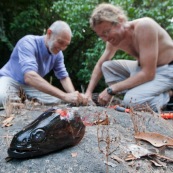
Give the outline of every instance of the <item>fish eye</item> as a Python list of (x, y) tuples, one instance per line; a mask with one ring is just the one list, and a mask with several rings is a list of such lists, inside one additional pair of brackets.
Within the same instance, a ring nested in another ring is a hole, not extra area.
[(45, 131), (42, 129), (37, 129), (33, 131), (31, 135), (31, 140), (34, 142), (42, 142), (45, 138)]
[(27, 144), (27, 139), (25, 137), (21, 142), (21, 144), (22, 146)]

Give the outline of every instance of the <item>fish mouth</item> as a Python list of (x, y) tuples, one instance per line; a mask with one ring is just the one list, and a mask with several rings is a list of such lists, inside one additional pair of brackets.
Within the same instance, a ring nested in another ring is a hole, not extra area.
[(25, 158), (30, 158), (35, 156), (39, 151), (40, 150), (36, 149), (38, 150), (30, 148), (28, 149), (23, 149), (19, 148), (21, 149), (17, 148), (10, 148), (9, 147), (8, 152), (9, 157), (14, 158), (20, 159)]

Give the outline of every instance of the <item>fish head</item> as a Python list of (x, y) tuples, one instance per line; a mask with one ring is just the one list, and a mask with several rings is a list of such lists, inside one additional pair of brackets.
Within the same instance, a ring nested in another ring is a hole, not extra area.
[(66, 111), (59, 109), (51, 109), (42, 114), (35, 120), (24, 128), (14, 136), (9, 147), (8, 152), (9, 157), (14, 158), (29, 158), (43, 155), (48, 153), (66, 148), (75, 145), (80, 142), (80, 141), (83, 137), (85, 132), (85, 127), (80, 117), (77, 113), (65, 110)]

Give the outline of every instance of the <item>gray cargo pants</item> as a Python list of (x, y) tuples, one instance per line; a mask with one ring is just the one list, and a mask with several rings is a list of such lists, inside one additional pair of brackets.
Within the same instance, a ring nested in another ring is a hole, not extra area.
[[(173, 65), (171, 64), (172, 65), (167, 65), (161, 66), (157, 68), (155, 78), (151, 81), (147, 82), (143, 84), (133, 88), (126, 91), (124, 91), (125, 95), (123, 100), (123, 104), (127, 107), (138, 107), (141, 105), (147, 105), (152, 109), (155, 111), (158, 111), (168, 103), (170, 98), (169, 94), (169, 90), (173, 87)], [(122, 81), (134, 75), (140, 71), (141, 67), (139, 66), (137, 61), (125, 60), (111, 60), (113, 61), (108, 61), (104, 62), (102, 66), (102, 70), (105, 80), (105, 82), (109, 85)]]

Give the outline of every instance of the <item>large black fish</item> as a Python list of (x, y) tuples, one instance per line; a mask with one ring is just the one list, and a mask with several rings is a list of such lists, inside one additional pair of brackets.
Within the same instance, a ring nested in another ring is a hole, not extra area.
[(68, 147), (73, 146), (79, 143), (83, 137), (85, 133), (85, 126), (82, 121), (80, 117), (76, 111), (69, 110), (55, 109), (51, 109), (49, 110), (48, 110), (42, 114), (36, 119), (13, 137), (12, 141), (8, 150), (8, 154), (10, 158), (20, 158), (18, 159), (26, 158), (30, 158), (43, 155), (46, 154), (63, 149)]

